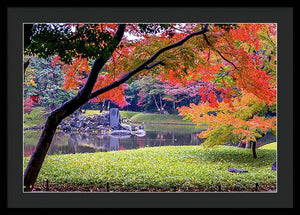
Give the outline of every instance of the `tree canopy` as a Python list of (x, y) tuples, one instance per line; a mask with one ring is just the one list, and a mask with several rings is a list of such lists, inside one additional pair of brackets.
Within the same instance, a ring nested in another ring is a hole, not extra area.
[[(51, 63), (54, 70), (58, 65), (65, 74), (63, 88), (67, 90), (74, 90), (78, 92), (74, 97), (52, 112), (47, 121), (35, 153), (32, 157), (25, 174), (25, 185), (31, 185), (37, 175), (56, 128), (63, 118), (72, 113), (85, 103), (89, 101), (103, 101), (107, 98), (122, 108), (129, 104), (124, 95), (128, 84), (133, 80), (139, 80), (150, 75), (158, 83), (163, 83), (171, 97), (172, 93), (171, 89), (186, 90), (191, 86), (197, 86), (197, 94), (200, 98), (197, 104), (192, 104), (188, 107), (179, 107), (179, 112), (197, 123), (207, 122), (209, 126), (206, 132), (200, 135), (207, 137), (207, 145), (220, 144), (229, 139), (237, 138), (242, 141), (254, 141), (258, 134), (265, 133), (268, 128), (275, 129), (276, 117), (267, 119), (263, 114), (266, 109), (276, 106), (276, 73), (277, 33), (276, 24), (269, 23), (237, 24), (198, 24), (194, 23), (168, 24), (73, 24), (64, 24), (32, 24), (30, 30), (26, 29), (24, 43), (25, 54), (30, 57), (34, 55), (40, 58), (52, 57)], [(162, 93), (162, 88), (158, 87), (146, 93), (154, 96)], [(192, 95), (196, 92), (189, 90)], [(175, 100), (173, 91), (173, 97), (168, 98)]]

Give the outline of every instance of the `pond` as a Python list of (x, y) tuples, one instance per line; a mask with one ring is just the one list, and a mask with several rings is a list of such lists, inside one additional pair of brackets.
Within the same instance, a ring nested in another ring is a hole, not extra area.
[[(193, 126), (185, 125), (186, 126), (178, 125), (147, 125), (146, 129), (146, 135), (142, 137), (132, 135), (129, 137), (114, 137), (106, 135), (102, 135), (97, 133), (77, 132), (69, 132), (57, 131), (53, 138), (52, 143), (48, 151), (48, 155), (59, 154), (89, 153), (98, 152), (102, 152), (120, 150), (127, 150), (148, 147), (166, 146), (175, 145), (199, 145), (205, 140), (197, 138), (197, 133), (204, 129), (202, 128), (197, 129)], [(29, 156), (33, 153), (42, 130), (26, 130), (24, 133), (24, 156)]]
[[(185, 145), (199, 145), (204, 142), (204, 139), (199, 139), (196, 135), (207, 128), (205, 126), (197, 128), (194, 126), (188, 125), (146, 124), (146, 135), (142, 137), (133, 135), (125, 137), (114, 137), (106, 135), (102, 135), (97, 133), (79, 132), (69, 132), (57, 131), (53, 138), (52, 143), (48, 151), (48, 155), (61, 154), (88, 153), (113, 151), (120, 150), (127, 150), (147, 147), (151, 147)], [(24, 133), (24, 156), (31, 156), (34, 151), (36, 145), (41, 134), (41, 130), (26, 130)], [(269, 132), (257, 142), (257, 147), (276, 141), (276, 137)]]

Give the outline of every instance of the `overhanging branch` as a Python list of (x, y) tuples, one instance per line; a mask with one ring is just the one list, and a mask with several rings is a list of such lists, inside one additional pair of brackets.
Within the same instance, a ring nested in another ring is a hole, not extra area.
[(108, 54), (104, 54), (95, 60), (95, 61), (92, 67), (91, 71), (89, 75), (86, 83), (82, 89), (78, 94), (81, 97), (87, 98), (90, 94), (93, 88), (98, 76), (99, 72), (105, 64), (111, 55), (113, 51), (114, 51), (121, 40), (123, 36), (126, 24), (120, 24), (111, 42), (107, 46), (104, 52), (110, 53)]
[(120, 24), (117, 31), (116, 32), (112, 41), (107, 47), (106, 52), (107, 50), (107, 55), (103, 55), (96, 59), (93, 65), (90, 73), (88, 77), (87, 81), (83, 87), (78, 93), (77, 95), (70, 100), (66, 102), (60, 107), (52, 112), (50, 116), (54, 117), (55, 119), (58, 115), (59, 120), (58, 121), (62, 120), (65, 116), (67, 116), (72, 113), (78, 108), (89, 100), (89, 96), (90, 96), (93, 88), (97, 79), (99, 73), (117, 46), (121, 40), (123, 36), (126, 24)]
[(214, 48), (208, 40), (207, 36), (204, 34), (204, 38), (207, 44), (211, 47), (212, 47), (212, 49), (218, 53), (221, 58), (230, 64), (237, 70), (239, 71), (239, 70), (234, 63), (230, 61), (222, 55), (222, 53), (218, 50)]
[(154, 68), (152, 67), (159, 65), (163, 65), (162, 64), (161, 60), (151, 65), (148, 64), (150, 64), (159, 56), (163, 53), (169, 50), (179, 46), (183, 45), (186, 41), (195, 36), (202, 35), (206, 35), (205, 34), (208, 30), (208, 24), (206, 24), (204, 28), (200, 31), (190, 34), (181, 40), (175, 43), (170, 45), (163, 48), (158, 51), (147, 60), (135, 69), (122, 76), (120, 79), (104, 87), (97, 90), (90, 94), (89, 99), (95, 98), (96, 97), (101, 94), (121, 85), (131, 78), (133, 76), (142, 70), (147, 69)]
[(158, 65), (160, 65), (164, 66), (165, 64), (165, 63), (161, 61), (158, 61), (148, 66), (145, 66), (145, 69), (150, 69)]

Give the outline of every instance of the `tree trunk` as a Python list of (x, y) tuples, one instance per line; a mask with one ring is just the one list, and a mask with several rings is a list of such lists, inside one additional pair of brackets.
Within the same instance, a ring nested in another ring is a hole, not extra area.
[(33, 187), (36, 179), (38, 175), (43, 162), (51, 143), (56, 130), (57, 124), (58, 126), (57, 121), (53, 118), (49, 117), (46, 122), (45, 127), (43, 130), (42, 134), (36, 147), (36, 149), (31, 157), (24, 175), (24, 190), (26, 191), (30, 191)]
[(110, 101), (108, 101), (107, 111), (108, 110), (109, 112), (110, 108)]
[(101, 70), (116, 48), (121, 40), (123, 36), (125, 28), (125, 24), (121, 24), (115, 34), (113, 39), (110, 44), (108, 44), (106, 52), (109, 52), (109, 56), (107, 53), (103, 55), (96, 59), (92, 67), (91, 71), (85, 84), (74, 98), (65, 103), (57, 109), (51, 112), (50, 116), (48, 117), (41, 135), (39, 139), (38, 143), (32, 156), (31, 157), (24, 174), (24, 191), (31, 191), (38, 176), (38, 175), (51, 143), (57, 127), (62, 120), (66, 117), (73, 113), (90, 99), (91, 93), (93, 88), (95, 84), (100, 70)]
[(175, 145), (175, 135), (173, 131), (172, 134), (172, 145)]
[(156, 106), (158, 111), (161, 112), (161, 111), (158, 105), (156, 100), (155, 95), (152, 95), (154, 100), (154, 102)]
[(32, 190), (46, 155), (51, 143), (57, 127), (62, 120), (66, 117), (73, 113), (81, 106), (91, 99), (114, 88), (119, 86), (124, 83), (140, 71), (146, 69), (150, 69), (158, 65), (164, 65), (164, 62), (158, 61), (150, 65), (159, 55), (166, 51), (176, 47), (181, 46), (184, 42), (188, 40), (192, 37), (203, 34), (207, 32), (207, 23), (203, 30), (193, 33), (187, 36), (183, 39), (176, 43), (170, 45), (159, 50), (151, 57), (135, 69), (129, 72), (123, 76), (118, 80), (112, 83), (93, 92), (92, 91), (97, 79), (99, 71), (101, 70), (114, 51), (121, 40), (123, 36), (125, 28), (125, 24), (120, 24), (117, 31), (111, 44), (108, 45), (107, 50), (109, 54), (107, 53), (95, 60), (90, 73), (87, 81), (84, 86), (74, 98), (69, 101), (65, 103), (59, 108), (53, 111), (47, 119), (43, 130), (37, 145), (33, 154), (31, 157), (24, 174), (24, 190), (28, 191)]
[(58, 109), (52, 112), (49, 117), (48, 117), (41, 135), (35, 150), (31, 157), (26, 169), (24, 176), (24, 191), (31, 191), (37, 178), (42, 165), (46, 155), (51, 143), (57, 127), (62, 120), (67, 116), (71, 114), (77, 110), (80, 106), (86, 102), (86, 100), (81, 99), (78, 96), (66, 103)]
[(163, 111), (163, 107), (162, 103), (161, 94), (159, 94), (160, 104), (160, 110)]
[(253, 158), (257, 158), (256, 149), (256, 142), (251, 142), (252, 144), (251, 143), (252, 147)]
[(247, 142), (245, 146), (245, 148), (251, 148), (251, 142)]
[(105, 105), (105, 103), (106, 99), (104, 99), (102, 104), (100, 108), (100, 113), (102, 113), (104, 109)]

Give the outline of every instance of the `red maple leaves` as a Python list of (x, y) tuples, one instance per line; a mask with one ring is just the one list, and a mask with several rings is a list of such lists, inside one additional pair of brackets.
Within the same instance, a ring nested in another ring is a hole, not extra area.
[[(160, 66), (155, 68), (156, 77), (160, 80), (174, 86), (179, 85), (186, 86), (199, 80), (207, 84), (199, 89), (199, 93), (203, 102), (208, 101), (211, 107), (218, 107), (219, 102), (217, 92), (221, 93), (220, 96), (225, 103), (230, 103), (233, 96), (238, 96), (238, 91), (242, 90), (253, 94), (264, 101), (268, 104), (273, 104), (276, 100), (276, 87), (274, 84), (274, 78), (261, 69), (263, 65), (263, 60), (266, 56), (258, 52), (264, 49), (266, 45), (264, 42), (264, 37), (276, 37), (276, 25), (272, 24), (238, 24), (238, 27), (227, 30), (218, 26), (211, 25), (207, 34), (207, 40), (203, 37), (193, 38), (180, 47), (163, 54), (159, 59), (165, 62), (167, 66)], [(182, 39), (187, 33), (200, 28), (195, 24), (184, 24), (180, 26), (176, 26), (177, 30), (172, 29), (172, 37), (165, 31), (160, 34), (155, 35), (141, 34), (135, 24), (132, 24), (127, 26), (127, 33), (138, 36), (141, 40), (130, 41), (125, 37), (118, 48), (114, 51), (113, 55), (105, 67), (104, 72), (100, 74), (93, 90), (98, 89), (112, 83), (151, 56), (157, 49)], [(85, 82), (90, 70), (88, 60), (78, 55), (70, 66), (60, 62), (63, 69), (66, 75), (63, 87), (68, 90), (73, 89), (79, 89)], [(128, 104), (123, 96), (126, 86), (122, 85), (119, 87), (111, 90), (93, 100), (94, 101), (101, 101), (105, 98), (116, 102), (121, 108)], [(98, 24), (98, 30), (114, 33), (116, 28), (116, 24)], [(58, 56), (51, 61), (53, 66), (60, 61)], [(146, 70), (141, 72), (141, 76), (148, 74)]]

